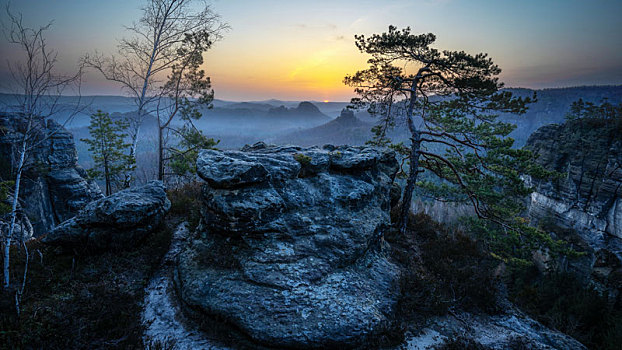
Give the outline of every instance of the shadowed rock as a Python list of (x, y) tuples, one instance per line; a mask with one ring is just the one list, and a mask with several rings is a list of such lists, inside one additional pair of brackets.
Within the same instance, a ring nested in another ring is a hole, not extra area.
[(180, 254), (177, 270), (177, 282), (182, 300), (189, 306), (203, 315), (224, 320), (256, 341), (273, 346), (308, 348), (331, 346), (354, 346), (385, 330), (394, 310), (399, 293), (398, 278), (400, 269), (387, 259), (382, 235), (389, 225), (391, 183), (399, 167), (393, 152), (369, 148), (339, 147), (326, 146), (321, 148), (275, 147), (258, 144), (239, 151), (201, 151), (196, 170), (206, 183), (203, 190), (203, 223), (201, 231), (189, 247)]
[[(572, 242), (574, 248), (588, 254), (561, 264), (562, 269), (573, 272), (599, 290), (608, 294), (611, 300), (622, 299), (622, 285), (620, 277), (622, 273), (622, 128), (613, 121), (585, 119), (578, 119), (559, 125), (550, 125), (542, 127), (531, 135), (526, 146), (537, 155), (537, 162), (548, 169), (558, 171), (562, 176), (544, 180), (530, 179), (535, 189), (530, 198), (529, 214), (533, 224), (542, 224), (555, 234), (554, 238)], [(544, 270), (550, 262), (549, 257), (543, 254), (536, 256), (537, 266)]]
[[(77, 154), (72, 134), (57, 122), (38, 117), (34, 119), (32, 127), (34, 137), (30, 144), (35, 146), (29, 151), (21, 185), (20, 201), (23, 212), (29, 219), (33, 226), (34, 236), (42, 235), (60, 223), (72, 217), (89, 202), (104, 197), (96, 183), (88, 178), (86, 171), (77, 165)], [(19, 149), (27, 124), (27, 119), (17, 114), (0, 114), (0, 176), (6, 178), (12, 178), (6, 172), (16, 168), (18, 161)]]
[(158, 227), (171, 205), (167, 197), (162, 183), (158, 181), (152, 181), (144, 186), (125, 190), (112, 195), (90, 203), (74, 217), (62, 223), (41, 240), (45, 243), (69, 247), (82, 247), (94, 250), (128, 248), (134, 246), (148, 234)]

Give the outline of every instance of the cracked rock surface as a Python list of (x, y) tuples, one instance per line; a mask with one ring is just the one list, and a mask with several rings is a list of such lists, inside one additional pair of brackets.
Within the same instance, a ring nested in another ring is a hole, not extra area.
[(91, 202), (74, 217), (62, 223), (41, 240), (45, 243), (67, 247), (84, 247), (95, 250), (116, 249), (122, 249), (135, 246), (146, 236), (158, 228), (171, 205), (166, 195), (164, 185), (159, 181), (152, 181), (143, 186), (124, 190), (107, 197)]
[(176, 281), (181, 299), (188, 307), (204, 317), (220, 319), (255, 342), (278, 347), (315, 348), (330, 346), (355, 346), (385, 330), (392, 316), (399, 294), (399, 268), (388, 259), (385, 244), (381, 238), (390, 221), (391, 183), (399, 167), (393, 152), (371, 148), (326, 146), (321, 148), (276, 147), (258, 144), (239, 151), (203, 150), (198, 157), (197, 172), (205, 182), (203, 190), (203, 224), (197, 235), (179, 257), (176, 272)]

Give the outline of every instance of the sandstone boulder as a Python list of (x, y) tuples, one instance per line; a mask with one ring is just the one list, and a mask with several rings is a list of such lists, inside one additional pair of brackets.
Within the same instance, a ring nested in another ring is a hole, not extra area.
[(387, 249), (382, 238), (390, 222), (391, 183), (399, 167), (393, 152), (369, 148), (325, 146), (321, 148), (275, 147), (259, 144), (240, 151), (205, 150), (200, 153), (197, 164), (198, 175), (206, 182), (203, 191), (203, 223), (196, 238), (180, 255), (176, 273), (178, 289), (184, 303), (203, 317), (222, 319), (255, 341), (277, 347), (318, 348), (329, 346), (354, 346), (386, 329), (399, 296), (399, 268), (387, 258)]
[(88, 204), (74, 217), (62, 223), (41, 240), (45, 243), (69, 247), (78, 247), (92, 250), (115, 249), (128, 248), (134, 246), (160, 225), (171, 204), (167, 198), (163, 184), (158, 181), (152, 181), (146, 185), (121, 191)]

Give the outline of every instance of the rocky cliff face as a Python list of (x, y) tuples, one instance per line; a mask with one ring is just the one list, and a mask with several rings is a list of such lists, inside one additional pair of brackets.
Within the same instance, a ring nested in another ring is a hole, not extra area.
[[(60, 223), (72, 217), (89, 202), (103, 196), (96, 183), (88, 179), (85, 171), (77, 165), (77, 157), (73, 135), (53, 120), (46, 120), (40, 118), (35, 121), (36, 136), (33, 141), (36, 146), (32, 151), (28, 153), (27, 164), (23, 177), (20, 197), (23, 210), (32, 223), (35, 236), (41, 235)], [(21, 116), (1, 114), (0, 119), (0, 163), (2, 167), (2, 178), (10, 179), (12, 170), (17, 164), (17, 149), (27, 125)]]
[(260, 144), (241, 151), (227, 151), (205, 150), (200, 153), (197, 164), (198, 173), (206, 183), (203, 190), (204, 220), (202, 231), (185, 251), (180, 254), (177, 270), (177, 282), (182, 301), (201, 314), (224, 320), (257, 342), (278, 347), (300, 348), (356, 345), (384, 330), (391, 316), (399, 294), (399, 268), (387, 258), (382, 236), (389, 224), (391, 184), (398, 165), (393, 153), (370, 148), (326, 147), (322, 148), (270, 147)]
[(537, 157), (537, 162), (551, 170), (556, 170), (562, 174), (561, 178), (545, 181), (535, 182), (536, 190), (531, 199), (531, 216), (539, 221), (548, 217), (563, 226), (573, 228), (583, 233), (586, 240), (595, 245), (603, 243), (612, 237), (622, 239), (622, 130), (611, 124), (594, 120), (576, 120), (560, 125), (548, 125), (537, 130), (529, 139), (526, 147), (534, 152)]
[(549, 169), (560, 172), (562, 177), (546, 181), (534, 181), (536, 191), (531, 195), (529, 214), (533, 222), (561, 228), (553, 233), (570, 242), (579, 250), (589, 253), (568, 266), (562, 266), (592, 281), (597, 287), (608, 292), (613, 299), (617, 298), (622, 287), (619, 276), (622, 276), (622, 132), (619, 125), (597, 120), (575, 120), (559, 125), (548, 125), (537, 130), (529, 139), (526, 146), (538, 156), (537, 162)]

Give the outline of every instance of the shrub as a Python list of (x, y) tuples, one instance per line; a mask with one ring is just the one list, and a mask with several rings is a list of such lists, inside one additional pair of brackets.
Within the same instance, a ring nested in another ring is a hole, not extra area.
[(399, 327), (404, 327), (413, 321), (422, 321), (429, 316), (446, 314), (450, 308), (455, 308), (492, 313), (497, 313), (497, 281), (492, 272), (495, 262), (475, 241), (460, 232), (451, 233), (443, 226), (433, 221), (425, 214), (411, 215), (406, 236), (402, 236), (396, 229), (386, 234), (386, 239), (391, 243), (393, 257), (402, 268), (401, 290), (402, 294), (397, 306)]
[(201, 185), (197, 180), (168, 190), (167, 195), (172, 204), (168, 214), (180, 219), (188, 221), (190, 228), (195, 228), (199, 223), (201, 216), (201, 200), (202, 196), (201, 191)]
[[(401, 267), (400, 297), (396, 306), (396, 314), (392, 322), (384, 327), (385, 331), (366, 342), (366, 346), (384, 348), (388, 346), (397, 346), (403, 343), (406, 330), (424, 325), (429, 317), (447, 314), (450, 309), (463, 309), (476, 311), (497, 312), (497, 280), (493, 277), (491, 265), (494, 261), (477, 243), (460, 232), (452, 233), (444, 226), (435, 222), (425, 214), (411, 215), (405, 237), (394, 227), (385, 234), (385, 239), (390, 244), (391, 258)], [(450, 343), (446, 349), (461, 348), (458, 343)], [(394, 207), (391, 218), (396, 219), (399, 207)], [(479, 345), (468, 340), (472, 346)], [(481, 349), (476, 347), (467, 347), (471, 349)]]
[(309, 164), (312, 160), (313, 159), (309, 156), (301, 153), (297, 153), (293, 156), (296, 161), (297, 161), (303, 166)]
[(590, 348), (601, 349), (618, 349), (622, 341), (622, 334), (621, 330), (622, 312), (619, 305), (612, 305), (605, 296), (590, 286), (581, 282), (577, 276), (569, 273), (554, 273), (543, 275), (534, 267), (516, 268), (511, 271), (508, 283), (511, 300), (533, 317), (549, 327), (554, 328), (575, 338)]
[[(104, 348), (111, 349), (142, 349), (142, 325), (140, 320), (145, 287), (169, 247), (172, 232), (163, 225), (160, 230), (149, 236), (141, 247), (133, 251), (109, 252), (93, 256), (67, 255), (57, 254), (56, 249), (35, 241), (28, 242), (30, 254), (29, 272), (20, 314), (18, 318), (12, 303), (0, 304), (0, 349), (37, 349), (41, 348), (50, 349)], [(21, 276), (24, 263), (24, 255), (13, 249), (12, 258), (15, 276)]]

